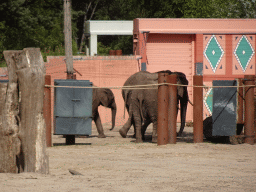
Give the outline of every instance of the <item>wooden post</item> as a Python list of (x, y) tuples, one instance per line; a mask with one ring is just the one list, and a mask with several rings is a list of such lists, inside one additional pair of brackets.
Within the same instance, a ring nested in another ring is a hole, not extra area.
[(67, 73), (69, 74), (73, 74), (73, 63), (72, 46), (72, 34), (71, 17), (71, 4), (70, 0), (64, 0), (64, 27), (65, 45), (65, 51), (66, 61)]
[[(245, 87), (245, 122), (244, 127), (245, 143), (252, 144), (254, 144), (255, 133), (254, 132), (254, 87)], [(245, 85), (248, 86), (254, 86), (254, 80), (255, 76), (253, 75), (245, 75)]]
[[(169, 98), (168, 115), (168, 124), (169, 142), (171, 144), (176, 144), (177, 134), (176, 130), (177, 116), (177, 86), (175, 85), (170, 85), (168, 86)], [(168, 83), (175, 84), (177, 84), (177, 75), (175, 74), (173, 74), (168, 76)]]
[[(51, 134), (52, 136), (51, 119), (51, 91), (50, 87), (45, 87), (44, 90), (44, 105), (43, 112), (45, 120), (46, 128), (46, 143), (47, 147), (51, 147), (52, 145), (52, 141)], [(45, 85), (51, 85), (51, 76), (49, 75), (45, 75)]]
[(193, 76), (193, 81), (194, 85), (193, 92), (193, 104), (194, 102), (193, 111), (193, 121), (194, 127), (193, 125), (194, 141), (195, 143), (199, 143), (203, 142), (203, 88), (201, 87), (195, 87), (198, 86), (202, 86), (203, 84), (203, 76), (202, 76), (197, 75)]
[(11, 149), (15, 156), (15, 162), (18, 168), (17, 172), (28, 172), (49, 173), (48, 157), (46, 154), (45, 127), (45, 122), (43, 116), (43, 100), (44, 94), (45, 72), (44, 62), (39, 48), (27, 48), (22, 51), (4, 51), (5, 59), (7, 63), (9, 74), (9, 84), (6, 95), (5, 108), (2, 121), (2, 127), (4, 128), (3, 135), (11, 136), (15, 143), (14, 142)]
[[(168, 85), (159, 85), (158, 92), (158, 112), (157, 131), (157, 144), (160, 145), (164, 145), (168, 143)], [(158, 83), (167, 83), (167, 81), (168, 73), (159, 73), (158, 76)]]

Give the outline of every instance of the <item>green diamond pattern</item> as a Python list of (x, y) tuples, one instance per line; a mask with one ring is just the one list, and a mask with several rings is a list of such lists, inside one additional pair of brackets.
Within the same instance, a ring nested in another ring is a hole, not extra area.
[(236, 57), (236, 58), (240, 65), (243, 70), (243, 72), (245, 72), (249, 64), (251, 59), (255, 52), (250, 43), (244, 34), (239, 41), (234, 52), (234, 54)]
[(224, 52), (222, 48), (216, 38), (215, 35), (212, 35), (205, 49), (204, 54), (204, 55), (210, 64), (214, 74), (224, 54)]
[(212, 115), (212, 111), (213, 99), (213, 90), (211, 87), (206, 94), (205, 98), (204, 99), (204, 103), (207, 109), (210, 114), (211, 115)]

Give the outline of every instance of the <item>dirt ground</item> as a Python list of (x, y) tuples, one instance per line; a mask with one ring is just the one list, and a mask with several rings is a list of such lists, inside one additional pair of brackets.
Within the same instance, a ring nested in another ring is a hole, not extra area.
[[(177, 138), (177, 144), (169, 144), (165, 146), (160, 146), (150, 142), (150, 138), (152, 127), (147, 130), (146, 142), (142, 143), (134, 143), (133, 130), (131, 129), (128, 134), (129, 138), (123, 138), (119, 135), (118, 131), (120, 127), (116, 127), (113, 131), (109, 131), (110, 126), (105, 125), (104, 128), (107, 138), (103, 139), (97, 138), (97, 132), (94, 125), (92, 129), (92, 135), (87, 138), (76, 138), (76, 145), (68, 146), (65, 145), (65, 138), (58, 136), (53, 136), (53, 147), (46, 148), (49, 155), (50, 169), (50, 175), (43, 175), (35, 173), (9, 174), (0, 173), (0, 192), (13, 192), (20, 191), (33, 192), (37, 191), (48, 192), (53, 192), (57, 191), (66, 192), (82, 192), (87, 191), (100, 192), (107, 191), (116, 192), (131, 191), (136, 192), (164, 191), (168, 192), (173, 191), (236, 191), (243, 192), (256, 191), (256, 145), (241, 144), (239, 145), (205, 143), (197, 144), (193, 143), (192, 127), (185, 127), (184, 138)], [(69, 172), (69, 168), (83, 174), (81, 175), (73, 175)]]

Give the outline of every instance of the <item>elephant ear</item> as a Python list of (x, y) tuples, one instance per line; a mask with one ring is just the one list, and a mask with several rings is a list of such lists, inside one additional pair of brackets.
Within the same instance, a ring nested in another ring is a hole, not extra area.
[(114, 100), (114, 96), (113, 92), (109, 89), (108, 90), (107, 88), (103, 90), (103, 94), (100, 94), (100, 100), (103, 106), (108, 107), (110, 104), (111, 106)]

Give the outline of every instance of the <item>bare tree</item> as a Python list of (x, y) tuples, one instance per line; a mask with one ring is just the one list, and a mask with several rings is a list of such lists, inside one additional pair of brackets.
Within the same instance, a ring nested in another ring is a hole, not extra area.
[(83, 30), (80, 44), (79, 51), (80, 52), (82, 51), (83, 43), (85, 40), (85, 24), (87, 20), (90, 8), (92, 10), (91, 14), (89, 18), (89, 20), (91, 20), (95, 12), (97, 5), (99, 1), (99, 0), (97, 0), (93, 8), (92, 5), (93, 7), (92, 2), (94, 1), (92, 1), (88, 4), (86, 5), (86, 9), (84, 17), (83, 28)]

